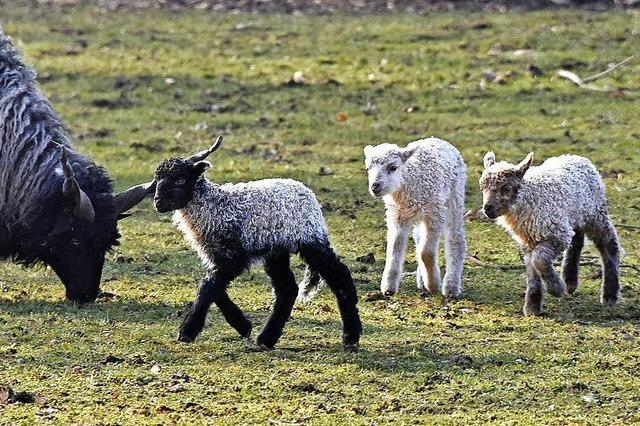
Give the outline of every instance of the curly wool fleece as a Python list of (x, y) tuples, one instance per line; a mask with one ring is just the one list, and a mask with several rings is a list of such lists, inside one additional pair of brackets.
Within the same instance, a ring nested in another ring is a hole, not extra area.
[(193, 198), (185, 209), (174, 212), (173, 221), (181, 230), (199, 254), (204, 264), (209, 267), (214, 267), (213, 254), (223, 249), (222, 245), (230, 241), (239, 245), (241, 250), (252, 255), (255, 261), (259, 259), (261, 254), (280, 249), (287, 252), (297, 252), (301, 245), (328, 242), (328, 231), (322, 215), (321, 207), (312, 191), (301, 183), (290, 179), (268, 179), (243, 183), (218, 185), (202, 177), (196, 184)]
[[(445, 297), (457, 297), (462, 289), (461, 279), (466, 248), (463, 221), (466, 174), (466, 166), (457, 149), (446, 141), (435, 138), (429, 138), (409, 143), (404, 149), (389, 143), (365, 147), (365, 165), (368, 169), (370, 190), (374, 196), (382, 195), (386, 206), (387, 242), (386, 259), (380, 287), (384, 294), (395, 294), (399, 288), (407, 245), (408, 234), (413, 230), (413, 237), (416, 243), (416, 256), (418, 263), (416, 278), (418, 288), (434, 292), (440, 287)], [(443, 232), (445, 237), (446, 273), (441, 286), (440, 272), (437, 261), (439, 240)]]
[[(595, 166), (586, 158), (574, 155), (564, 155), (550, 158), (539, 166), (530, 168), (524, 176), (517, 197), (508, 214), (499, 217), (497, 222), (506, 229), (522, 247), (533, 247), (537, 243), (544, 241), (552, 241), (562, 249), (570, 245), (575, 229), (596, 224), (603, 224), (609, 221), (603, 182)], [(513, 170), (515, 165), (502, 161), (487, 168), (483, 173), (483, 179), (487, 176)]]
[(449, 143), (443, 140), (431, 137), (409, 143), (406, 148), (402, 149), (395, 144), (385, 143), (372, 147), (366, 151), (365, 165), (369, 167), (373, 164), (385, 164), (402, 157), (402, 152), (415, 150), (403, 165), (401, 185), (397, 191), (384, 197), (385, 204), (387, 208), (397, 213), (398, 222), (410, 222), (420, 220), (427, 216), (445, 217), (446, 212), (442, 209), (450, 200), (455, 186), (460, 182), (466, 182), (466, 166), (457, 149)]

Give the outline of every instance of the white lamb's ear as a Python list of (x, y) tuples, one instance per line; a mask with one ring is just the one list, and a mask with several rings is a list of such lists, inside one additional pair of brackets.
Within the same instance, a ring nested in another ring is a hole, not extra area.
[(194, 164), (194, 166), (198, 174), (202, 174), (203, 173), (207, 170), (212, 167), (212, 164), (208, 161), (199, 161)]
[(405, 162), (414, 154), (418, 147), (416, 146), (409, 148), (405, 148), (400, 151), (400, 155), (403, 162)]
[(516, 174), (520, 177), (524, 176), (524, 175), (531, 165), (533, 160), (533, 152), (530, 152), (516, 167)]
[(367, 158), (369, 154), (373, 148), (373, 146), (372, 145), (368, 145), (364, 147), (364, 153)]
[(493, 151), (490, 151), (486, 153), (483, 160), (484, 167), (487, 168), (491, 166), (496, 163), (496, 160), (495, 155)]

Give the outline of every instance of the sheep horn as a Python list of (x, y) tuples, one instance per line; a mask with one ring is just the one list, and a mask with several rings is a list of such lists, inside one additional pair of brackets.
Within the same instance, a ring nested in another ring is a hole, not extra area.
[(151, 194), (155, 193), (156, 183), (155, 180), (150, 182), (145, 183), (134, 186), (114, 196), (114, 202), (116, 206), (116, 213), (121, 217), (126, 217), (121, 215), (145, 199), (144, 198)]
[(195, 162), (202, 161), (212, 153), (218, 149), (222, 143), (223, 138), (221, 135), (216, 137), (211, 147), (207, 149), (200, 151), (187, 159), (195, 163)]
[(72, 200), (74, 204), (74, 208), (73, 212), (76, 217), (80, 218), (92, 223), (95, 219), (95, 210), (87, 194), (80, 188), (68, 159), (66, 148), (62, 147), (62, 151), (61, 162), (63, 171), (64, 179), (62, 187), (62, 191), (64, 196)]

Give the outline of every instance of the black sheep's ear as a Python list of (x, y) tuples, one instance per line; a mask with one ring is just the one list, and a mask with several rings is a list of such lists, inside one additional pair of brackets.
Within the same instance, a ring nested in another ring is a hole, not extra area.
[(194, 169), (196, 173), (196, 175), (200, 175), (210, 168), (212, 167), (211, 163), (207, 161), (199, 161), (194, 164)]

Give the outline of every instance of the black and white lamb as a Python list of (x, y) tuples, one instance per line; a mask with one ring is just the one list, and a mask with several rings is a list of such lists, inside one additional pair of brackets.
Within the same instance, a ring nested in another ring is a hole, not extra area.
[[(608, 214), (604, 185), (596, 168), (588, 159), (574, 155), (564, 155), (547, 159), (542, 165), (532, 168), (533, 152), (517, 165), (502, 161), (497, 163), (493, 152), (488, 152), (484, 158), (484, 169), (480, 182), (483, 198), (483, 209), (488, 218), (495, 219), (512, 235), (523, 251), (526, 270), (526, 293), (523, 311), (525, 315), (539, 315), (542, 311), (543, 282), (551, 295), (558, 296), (574, 292), (578, 285), (578, 268), (585, 235), (592, 241), (600, 253), (603, 264), (602, 303), (615, 304), (619, 297), (619, 241), (614, 227)], [(561, 278), (555, 270), (553, 260), (564, 252)]]
[(290, 255), (298, 252), (313, 274), (321, 276), (335, 294), (343, 323), (343, 345), (350, 350), (357, 347), (362, 328), (357, 307), (357, 294), (349, 269), (341, 262), (331, 246), (321, 208), (313, 192), (301, 183), (290, 179), (269, 179), (243, 183), (219, 185), (208, 180), (203, 174), (211, 165), (204, 159), (220, 146), (223, 138), (219, 136), (210, 148), (188, 158), (171, 158), (162, 162), (155, 172), (155, 208), (161, 213), (175, 210), (173, 221), (200, 256), (207, 272), (198, 289), (196, 299), (186, 315), (179, 330), (178, 341), (192, 342), (204, 327), (206, 316), (211, 303), (215, 303), (228, 323), (242, 336), (249, 338), (253, 324), (227, 294), (227, 285), (256, 261), (263, 260), (266, 272), (271, 279), (275, 296), (273, 311), (256, 340), (261, 348), (272, 349), (281, 336), (285, 324), (290, 316), (299, 289), (290, 267)]

